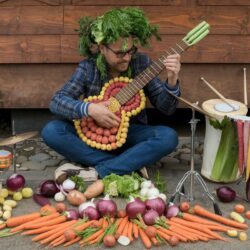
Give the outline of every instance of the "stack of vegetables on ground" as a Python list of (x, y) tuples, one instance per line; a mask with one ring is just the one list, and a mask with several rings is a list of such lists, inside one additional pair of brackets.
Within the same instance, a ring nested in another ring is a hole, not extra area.
[(6, 181), (6, 188), (2, 188), (0, 191), (0, 225), (4, 224), (4, 220), (5, 220), (9, 219), (12, 215), (12, 211), (16, 206), (17, 208), (17, 202), (23, 199), (24, 198), (28, 198), (32, 197), (33, 193), (33, 190), (29, 187), (25, 187), (25, 179), (22, 175), (18, 174), (12, 174)]
[[(186, 243), (191, 242), (215, 240), (230, 241), (226, 236), (236, 237), (236, 231), (240, 240), (246, 240), (247, 238), (245, 231), (249, 226), (235, 214), (231, 214), (232, 219), (223, 217), (210, 212), (199, 205), (190, 208), (188, 203), (182, 203), (179, 207), (173, 204), (168, 205), (158, 196), (149, 198), (144, 201), (138, 198), (129, 197), (129, 201), (124, 210), (118, 210), (116, 203), (107, 195), (103, 198), (99, 198), (96, 202), (92, 201), (83, 202), (78, 209), (68, 209), (64, 203), (58, 203), (54, 206), (48, 205), (43, 206), (39, 212), (10, 218), (3, 224), (0, 233), (0, 237), (9, 236), (13, 234), (20, 233), (23, 235), (33, 235), (32, 240), (51, 247), (55, 247), (60, 245), (69, 246), (77, 242), (81, 246), (96, 245), (103, 244), (108, 247), (120, 244), (125, 246), (130, 244), (134, 241), (139, 238), (146, 248), (150, 248), (154, 245), (156, 246), (164, 244), (176, 245), (181, 242)], [(223, 232), (225, 237), (218, 233)]]

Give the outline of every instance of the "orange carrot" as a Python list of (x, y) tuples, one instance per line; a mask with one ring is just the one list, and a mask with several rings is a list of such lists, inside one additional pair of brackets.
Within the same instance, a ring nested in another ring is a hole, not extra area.
[(78, 231), (82, 231), (94, 223), (94, 221), (92, 220), (90, 221), (88, 221), (76, 226), (75, 227), (74, 229)]
[(183, 212), (179, 214), (179, 217), (186, 220), (202, 224), (209, 225), (218, 225), (218, 223), (208, 220), (202, 218), (195, 215)]
[(102, 228), (105, 229), (109, 226), (107, 225), (109, 225), (107, 220), (105, 218), (103, 219)]
[(177, 234), (187, 238), (188, 240), (193, 241), (197, 241), (198, 239), (199, 238), (195, 235), (178, 227), (173, 225), (172, 224), (169, 228), (169, 230), (170, 230), (177, 233)]
[(34, 213), (30, 213), (32, 214), (18, 216), (9, 218), (6, 222), (7, 227), (16, 227), (20, 225), (35, 219), (40, 217), (41, 216), (40, 213), (36, 212)]
[(29, 229), (29, 226), (34, 224), (39, 223), (50, 220), (50, 219), (58, 217), (60, 214), (56, 212), (49, 215), (40, 217), (38, 217), (38, 218), (31, 221), (29, 221), (21, 225), (11, 229), (11, 231), (12, 233), (20, 231), (25, 229)]
[(52, 225), (58, 224), (66, 221), (67, 219), (67, 217), (63, 215), (60, 215), (59, 217), (52, 219), (51, 220), (40, 223), (35, 224), (31, 226), (28, 227), (31, 229), (40, 228), (40, 227)]
[(70, 241), (69, 241), (62, 246), (66, 247), (69, 246), (79, 241), (81, 238), (82, 237), (78, 236), (76, 238)]
[(129, 222), (127, 235), (131, 242), (132, 241), (133, 241), (132, 231), (133, 229), (133, 223), (131, 222)]
[(45, 215), (46, 214), (50, 214), (56, 212), (56, 208), (48, 204), (46, 205), (44, 205), (44, 206), (40, 208), (40, 213)]
[(167, 241), (169, 242), (170, 238), (171, 237), (167, 234), (158, 229), (157, 230), (157, 234)]
[(152, 244), (149, 238), (143, 230), (144, 229), (138, 228), (139, 230), (139, 234), (144, 245), (147, 249), (151, 248)]
[(155, 246), (159, 246), (160, 244), (156, 238), (157, 237), (151, 237), (151, 240)]
[(99, 236), (92, 240), (87, 243), (87, 245), (90, 245), (98, 243), (104, 236), (105, 232), (103, 232), (103, 233), (99, 235)]
[(122, 231), (123, 233), (124, 228), (126, 225), (128, 220), (128, 216), (127, 216), (123, 218), (122, 219), (122, 220), (118, 228), (116, 233), (120, 235), (121, 235)]
[(217, 222), (219, 222), (228, 226), (229, 226), (242, 229), (247, 229), (248, 227), (248, 225), (246, 224), (240, 223), (229, 219), (219, 215), (213, 213), (207, 210), (199, 205), (195, 205), (193, 209), (194, 213), (201, 216), (211, 219)]
[(171, 220), (172, 221), (176, 222), (183, 225), (194, 229), (199, 230), (205, 233), (214, 237), (214, 239), (218, 239), (221, 240), (226, 241), (226, 239), (222, 237), (218, 234), (214, 232), (213, 232), (207, 228), (206, 227), (202, 227), (200, 224), (192, 222), (186, 221), (182, 219), (174, 217), (172, 217)]
[(65, 235), (61, 235), (61, 236), (57, 238), (52, 242), (51, 242), (49, 246), (55, 247), (60, 245), (66, 242), (66, 240), (64, 236)]
[(128, 232), (129, 222), (128, 220), (121, 234), (122, 235), (127, 237), (128, 236)]
[(22, 232), (21, 235), (28, 235), (39, 234), (45, 232), (47, 232), (53, 229), (58, 227), (60, 224), (59, 225), (47, 226), (42, 227), (37, 229), (34, 229)]
[(187, 237), (183, 236), (184, 235), (179, 235), (178, 233), (162, 227), (160, 227), (157, 229), (169, 236), (174, 236), (178, 237), (180, 241), (186, 242), (188, 241)]
[(139, 234), (138, 227), (136, 223), (133, 223), (133, 234), (136, 239), (138, 239)]
[(101, 235), (103, 235), (101, 234), (105, 231), (104, 230), (102, 227), (101, 229), (94, 233), (88, 237), (84, 239), (79, 243), (84, 244), (91, 241), (95, 239)]
[(58, 231), (62, 228), (66, 228), (65, 227), (73, 224), (77, 221), (75, 220), (71, 220), (73, 221), (70, 221), (63, 223), (57, 225), (57, 227), (49, 231), (47, 231), (38, 235), (33, 238), (32, 237), (32, 241), (38, 241), (48, 237), (52, 235)]
[(170, 224), (168, 225), (174, 225), (183, 229), (183, 230), (187, 230), (185, 231), (193, 233), (199, 237), (202, 236), (202, 237), (206, 237), (212, 239), (214, 238), (212, 236), (205, 233), (199, 230), (188, 227), (179, 223), (174, 222), (172, 221), (167, 222)]

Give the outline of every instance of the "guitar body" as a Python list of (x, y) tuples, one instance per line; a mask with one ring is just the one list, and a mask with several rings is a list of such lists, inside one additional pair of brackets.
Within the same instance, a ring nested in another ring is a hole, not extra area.
[(136, 115), (141, 112), (141, 110), (145, 108), (146, 98), (143, 90), (141, 90), (130, 99), (126, 103), (121, 105), (114, 96), (119, 92), (133, 80), (126, 77), (116, 77), (105, 84), (101, 91), (99, 96), (91, 96), (83, 100), (86, 102), (101, 103), (99, 102), (109, 101), (109, 110), (119, 117), (121, 121), (118, 127), (114, 127), (110, 129), (105, 128), (96, 123), (95, 120), (90, 117), (85, 117), (81, 119), (73, 121), (78, 135), (85, 143), (94, 148), (110, 151), (122, 146), (126, 141), (128, 130), (130, 117)]

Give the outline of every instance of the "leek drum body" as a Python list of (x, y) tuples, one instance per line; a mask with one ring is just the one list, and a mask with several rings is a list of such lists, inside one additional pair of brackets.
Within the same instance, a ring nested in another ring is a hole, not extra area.
[[(201, 171), (202, 176), (208, 179), (216, 182), (220, 182), (227, 183), (236, 181), (240, 176), (238, 164), (238, 148), (237, 129), (233, 122), (228, 118), (223, 121), (223, 129), (215, 129), (210, 123), (210, 119), (206, 116), (206, 127), (204, 143), (203, 159)], [(221, 123), (225, 116), (234, 117), (232, 116), (246, 115), (248, 110), (246, 106), (239, 102), (232, 100), (228, 99), (229, 102), (234, 106), (236, 110), (226, 107), (222, 100), (218, 99), (206, 100), (202, 105), (202, 108), (217, 119)]]

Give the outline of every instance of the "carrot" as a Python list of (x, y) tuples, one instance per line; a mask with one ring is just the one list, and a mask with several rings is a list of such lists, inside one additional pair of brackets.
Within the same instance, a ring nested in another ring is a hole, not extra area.
[(105, 229), (109, 226), (107, 225), (109, 225), (107, 220), (105, 218), (103, 219), (102, 228)]
[(133, 234), (136, 239), (138, 239), (139, 234), (138, 227), (134, 222), (133, 225)]
[(139, 230), (139, 234), (144, 245), (147, 249), (151, 248), (152, 244), (149, 238), (143, 230), (144, 229), (138, 228)]
[(193, 209), (194, 213), (202, 216), (208, 218), (226, 225), (229, 226), (242, 229), (247, 229), (249, 225), (241, 223), (231, 220), (219, 215), (213, 213), (207, 210), (199, 205), (195, 205)]
[(192, 222), (190, 222), (180, 219), (181, 218), (172, 217), (171, 220), (188, 227), (190, 227), (194, 229), (199, 230), (203, 232), (208, 234), (209, 235), (213, 236), (215, 240), (216, 239), (226, 241), (226, 239), (222, 237), (218, 234), (213, 232), (207, 228), (206, 227), (202, 227), (200, 224)]
[(76, 238), (70, 241), (69, 241), (62, 246), (66, 247), (69, 246), (79, 241), (81, 238), (82, 237), (78, 236)]
[(167, 234), (158, 229), (157, 230), (157, 234), (163, 238), (165, 240), (169, 242), (170, 238), (171, 237)]
[(182, 242), (187, 242), (188, 240), (185, 236), (181, 235), (180, 235), (176, 232), (170, 230), (162, 227), (160, 227), (157, 229), (169, 236), (175, 236), (179, 238), (179, 240), (184, 241)]
[(94, 233), (88, 237), (84, 239), (79, 243), (84, 244), (91, 241), (95, 239), (99, 236), (104, 232), (104, 230), (102, 227), (101, 229)]
[(40, 228), (40, 227), (52, 225), (58, 224), (66, 221), (67, 219), (67, 217), (63, 215), (60, 215), (60, 216), (51, 220), (40, 223), (35, 224), (31, 226), (28, 227), (31, 229)]
[(152, 237), (150, 238), (152, 242), (155, 246), (159, 246), (160, 244), (156, 238), (157, 237)]
[(36, 229), (34, 229), (22, 232), (21, 235), (29, 235), (38, 234), (49, 231), (53, 229), (58, 227), (60, 225), (55, 225), (51, 226), (46, 226)]
[(125, 226), (126, 226), (128, 220), (128, 216), (125, 217), (121, 219), (123, 220), (121, 221), (116, 233), (120, 235), (121, 235), (123, 231)]
[(50, 246), (55, 247), (60, 245), (66, 242), (66, 240), (63, 234), (62, 237), (61, 235), (58, 239), (57, 237), (53, 242), (51, 242)]
[(87, 187), (86, 191), (84, 192), (84, 196), (88, 199), (94, 198), (103, 193), (104, 189), (104, 184), (102, 180), (98, 180), (96, 181)]
[(218, 225), (218, 223), (208, 220), (202, 218), (195, 215), (183, 212), (181, 213), (179, 213), (179, 217), (186, 220), (199, 223), (201, 224), (210, 225)]
[(133, 241), (132, 231), (133, 227), (133, 223), (131, 222), (129, 222), (127, 235), (131, 242), (132, 241)]
[(128, 235), (128, 230), (129, 222), (128, 220), (121, 234), (122, 235), (127, 237)]
[(50, 236), (58, 231), (62, 228), (66, 228), (65, 227), (73, 224), (77, 221), (75, 220), (71, 220), (73, 221), (67, 221), (69, 222), (62, 223), (58, 225), (57, 226), (57, 227), (49, 231), (47, 231), (38, 235), (33, 238), (32, 237), (32, 241), (38, 241)]
[(9, 218), (6, 222), (7, 227), (15, 227), (30, 221), (40, 217), (41, 215), (40, 213), (36, 212), (31, 214), (18, 216)]
[(170, 230), (177, 233), (177, 234), (187, 238), (188, 240), (193, 241), (197, 241), (198, 239), (198, 237), (192, 233), (189, 232), (182, 229), (182, 228), (172, 225), (169, 227), (169, 231)]
[(25, 223), (21, 225), (11, 229), (11, 231), (12, 233), (20, 231), (25, 229), (29, 229), (30, 224), (31, 225), (45, 221), (47, 221), (51, 219), (59, 216), (60, 214), (56, 212), (57, 213), (53, 213), (49, 215), (40, 217), (33, 220)]
[(84, 224), (77, 225), (74, 229), (77, 231), (82, 231), (94, 223), (96, 221), (88, 221), (86, 222), (82, 223)]
[(6, 224), (4, 223), (0, 225), (0, 230), (5, 228), (6, 226)]
[(40, 213), (45, 215), (46, 214), (50, 214), (56, 212), (56, 208), (48, 204), (46, 205), (44, 205), (44, 206), (40, 208)]
[(189, 227), (187, 227), (183, 225), (176, 223), (172, 221), (167, 222), (170, 224), (168, 225), (173, 225), (183, 229), (183, 230), (187, 230), (185, 231), (193, 233), (196, 235), (197, 235), (197, 236), (199, 239), (201, 235), (201, 237), (213, 238), (213, 237), (203, 232), (193, 229)]
[(99, 236), (92, 240), (87, 243), (89, 245), (91, 245), (100, 242), (98, 241), (102, 241), (101, 240), (104, 236), (105, 232), (103, 232), (103, 233), (99, 235)]

